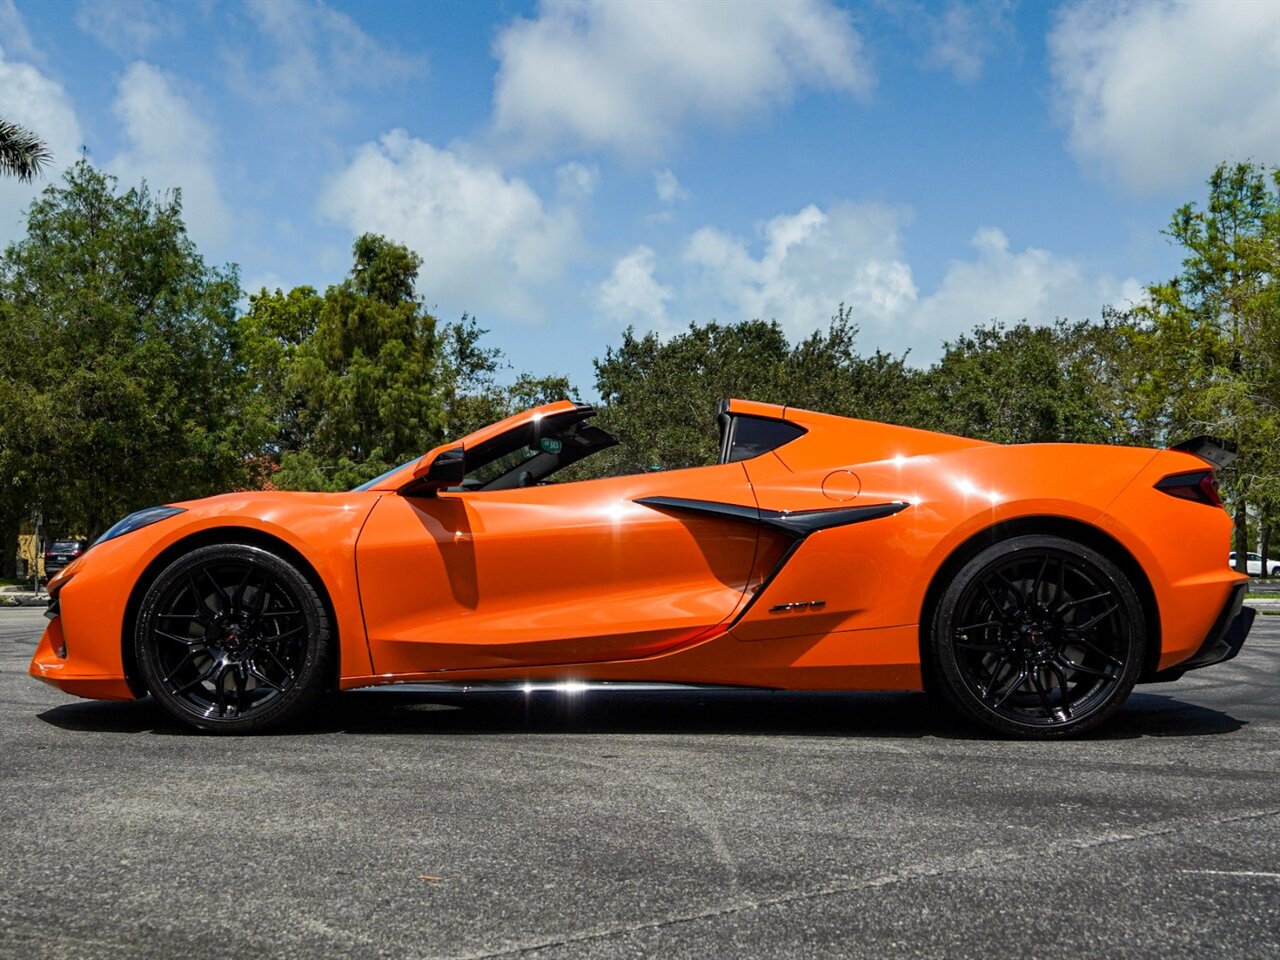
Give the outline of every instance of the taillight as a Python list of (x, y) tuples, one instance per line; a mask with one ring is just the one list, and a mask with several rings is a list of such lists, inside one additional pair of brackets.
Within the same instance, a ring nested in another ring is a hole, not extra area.
[(1169, 495), (1207, 505), (1223, 508), (1224, 504), (1220, 496), (1215, 474), (1211, 471), (1197, 471), (1166, 476), (1155, 484), (1156, 488)]

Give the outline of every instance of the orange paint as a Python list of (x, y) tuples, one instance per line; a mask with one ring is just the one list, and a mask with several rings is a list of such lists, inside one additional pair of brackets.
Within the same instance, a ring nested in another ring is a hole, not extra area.
[[(790, 422), (806, 432), (786, 444), (740, 462), (599, 480), (406, 495), (400, 490), (429, 468), (434, 451), (365, 491), (338, 494), (236, 493), (183, 504), (185, 512), (94, 547), (49, 583), (60, 606), (33, 658), (30, 673), (72, 694), (104, 698), (131, 697), (125, 676), (129, 602), (145, 589), (145, 578), (190, 544), (209, 538), (274, 543), (313, 572), (334, 613), (340, 687), (409, 680), (614, 680), (721, 683), (792, 689), (917, 689), (920, 684), (920, 621), (927, 591), (947, 559), (970, 538), (1008, 521), (1070, 520), (1107, 536), (1141, 566), (1158, 604), (1161, 669), (1194, 655), (1240, 577), (1225, 565), (1231, 522), (1223, 510), (1167, 495), (1153, 486), (1168, 474), (1209, 468), (1189, 453), (1075, 445), (1007, 446), (734, 399), (728, 413)], [(796, 546), (784, 530), (755, 522), (756, 515), (847, 509), (905, 503), (899, 513), (813, 532)], [(519, 415), (440, 448), (468, 452), (540, 420), (574, 415), (580, 408), (564, 400)]]

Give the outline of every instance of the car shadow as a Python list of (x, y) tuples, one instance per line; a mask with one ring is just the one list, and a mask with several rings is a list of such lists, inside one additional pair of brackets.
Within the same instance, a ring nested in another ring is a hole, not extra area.
[[(435, 691), (419, 687), (358, 690), (328, 697), (302, 721), (269, 735), (295, 736), (336, 734), (465, 736), (511, 734), (655, 734), (912, 739), (927, 738), (982, 740), (993, 737), (940, 708), (921, 693), (828, 693), (739, 690), (535, 692)], [(1111, 740), (1150, 737), (1195, 737), (1235, 733), (1246, 723), (1220, 711), (1161, 695), (1138, 693), (1090, 739)], [(149, 698), (137, 702), (83, 701), (56, 707), (37, 715), (46, 723), (69, 731), (187, 735), (195, 732), (169, 718)]]

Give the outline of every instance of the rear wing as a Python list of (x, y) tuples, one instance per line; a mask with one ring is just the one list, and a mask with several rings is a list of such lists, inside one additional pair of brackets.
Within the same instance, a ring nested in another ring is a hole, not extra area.
[(1202, 435), (1172, 445), (1167, 449), (1190, 453), (1206, 461), (1218, 469), (1224, 469), (1236, 459), (1238, 450), (1237, 445), (1232, 441), (1206, 435)]

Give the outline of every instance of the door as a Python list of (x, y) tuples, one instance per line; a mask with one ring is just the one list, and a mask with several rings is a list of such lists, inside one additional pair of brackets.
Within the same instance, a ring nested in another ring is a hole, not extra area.
[(729, 464), (582, 482), (441, 493), (436, 496), (383, 495), (370, 514), (357, 543), (357, 570), (375, 672), (385, 674), (574, 663), (646, 657), (686, 644), (728, 620), (742, 601), (753, 570), (757, 525), (736, 519), (677, 512), (635, 503), (640, 498), (657, 497), (709, 500), (756, 509), (755, 499), (742, 464)]

